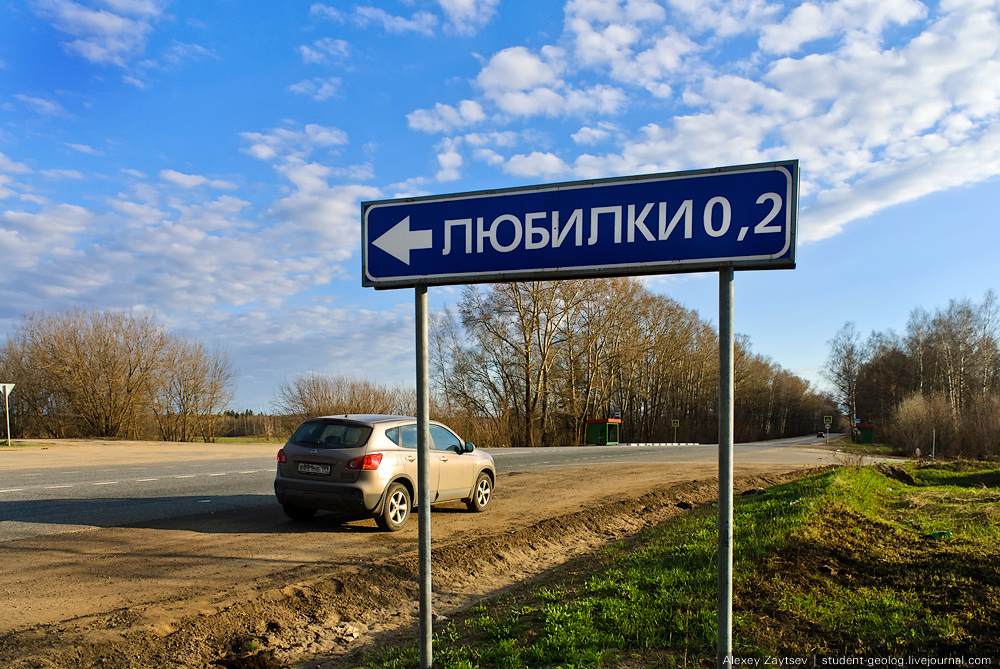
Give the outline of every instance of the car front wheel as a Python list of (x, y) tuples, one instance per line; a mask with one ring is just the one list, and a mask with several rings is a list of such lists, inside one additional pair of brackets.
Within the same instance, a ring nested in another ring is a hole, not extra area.
[(477, 512), (481, 512), (485, 510), (489, 504), (492, 496), (492, 481), (490, 477), (486, 472), (481, 472), (477, 478), (471, 499), (466, 503), (469, 510)]
[(376, 518), (377, 526), (386, 531), (397, 531), (402, 529), (409, 517), (411, 500), (408, 490), (401, 484), (392, 482), (386, 491), (386, 496), (381, 512)]

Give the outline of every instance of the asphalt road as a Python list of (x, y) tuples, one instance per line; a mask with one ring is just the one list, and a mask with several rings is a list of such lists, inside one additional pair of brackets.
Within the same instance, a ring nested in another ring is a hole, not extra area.
[[(53, 461), (53, 453), (60, 450), (59, 445), (45, 451), (0, 452), (0, 542), (91, 527), (116, 527), (153, 520), (273, 504), (274, 454), (279, 447), (256, 445), (221, 454), (216, 451), (176, 458), (166, 448), (131, 460), (118, 449), (115, 457), (102, 458), (101, 464), (87, 464), (61, 453), (61, 459)], [(580, 466), (653, 463), (714, 462), (719, 458), (716, 444), (700, 445), (660, 445), (490, 449), (500, 473)], [(810, 466), (834, 462), (833, 452), (807, 447), (820, 445), (824, 441), (813, 436), (736, 445), (735, 462)], [(93, 454), (93, 448), (78, 453)]]

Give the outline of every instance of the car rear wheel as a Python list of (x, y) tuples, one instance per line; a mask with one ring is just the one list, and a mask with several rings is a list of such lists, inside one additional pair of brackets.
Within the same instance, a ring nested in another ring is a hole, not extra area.
[(409, 493), (406, 487), (398, 483), (391, 483), (387, 489), (382, 511), (376, 518), (377, 526), (386, 531), (397, 531), (402, 529), (405, 525), (410, 513), (410, 507), (411, 501)]
[(307, 520), (313, 517), (316, 513), (317, 509), (287, 503), (282, 505), (285, 513), (288, 517), (294, 520), (301, 521)]
[(486, 472), (481, 472), (477, 478), (472, 497), (467, 503), (468, 510), (478, 512), (482, 512), (487, 508), (492, 496), (492, 481), (490, 477)]

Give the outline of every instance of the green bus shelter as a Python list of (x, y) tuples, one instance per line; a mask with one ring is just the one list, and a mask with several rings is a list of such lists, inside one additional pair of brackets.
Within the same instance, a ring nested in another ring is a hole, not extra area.
[(586, 421), (586, 445), (614, 445), (619, 444), (621, 419), (615, 418), (608, 418), (606, 419), (598, 419)]

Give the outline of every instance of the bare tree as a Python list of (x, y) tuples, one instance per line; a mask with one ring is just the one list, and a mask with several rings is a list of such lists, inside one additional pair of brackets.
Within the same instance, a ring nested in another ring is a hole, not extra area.
[(273, 403), (277, 412), (289, 416), (294, 422), (308, 417), (354, 413), (412, 414), (415, 409), (415, 390), (406, 386), (381, 384), (367, 379), (347, 376), (333, 376), (312, 373), (281, 381)]
[(207, 442), (215, 441), (219, 415), (232, 399), (236, 375), (228, 354), (218, 350), (210, 353), (202, 342), (172, 337), (165, 347), (161, 369), (152, 383), (152, 408), (161, 438), (176, 441), (190, 441), (198, 434)]
[(834, 387), (836, 400), (848, 417), (849, 425), (853, 427), (857, 413), (857, 386), (861, 368), (867, 357), (865, 346), (853, 322), (847, 322), (828, 343), (831, 347), (824, 374)]
[(24, 394), (36, 412), (59, 411), (59, 420), (44, 419), (54, 431), (63, 433), (70, 429), (84, 436), (105, 437), (128, 437), (140, 434), (145, 410), (149, 403), (150, 382), (160, 364), (166, 340), (164, 329), (152, 314), (143, 313), (87, 311), (79, 309), (53, 314), (37, 312), (26, 316), (24, 324), (16, 329), (8, 344), (19, 350), (20, 360), (30, 365)]

